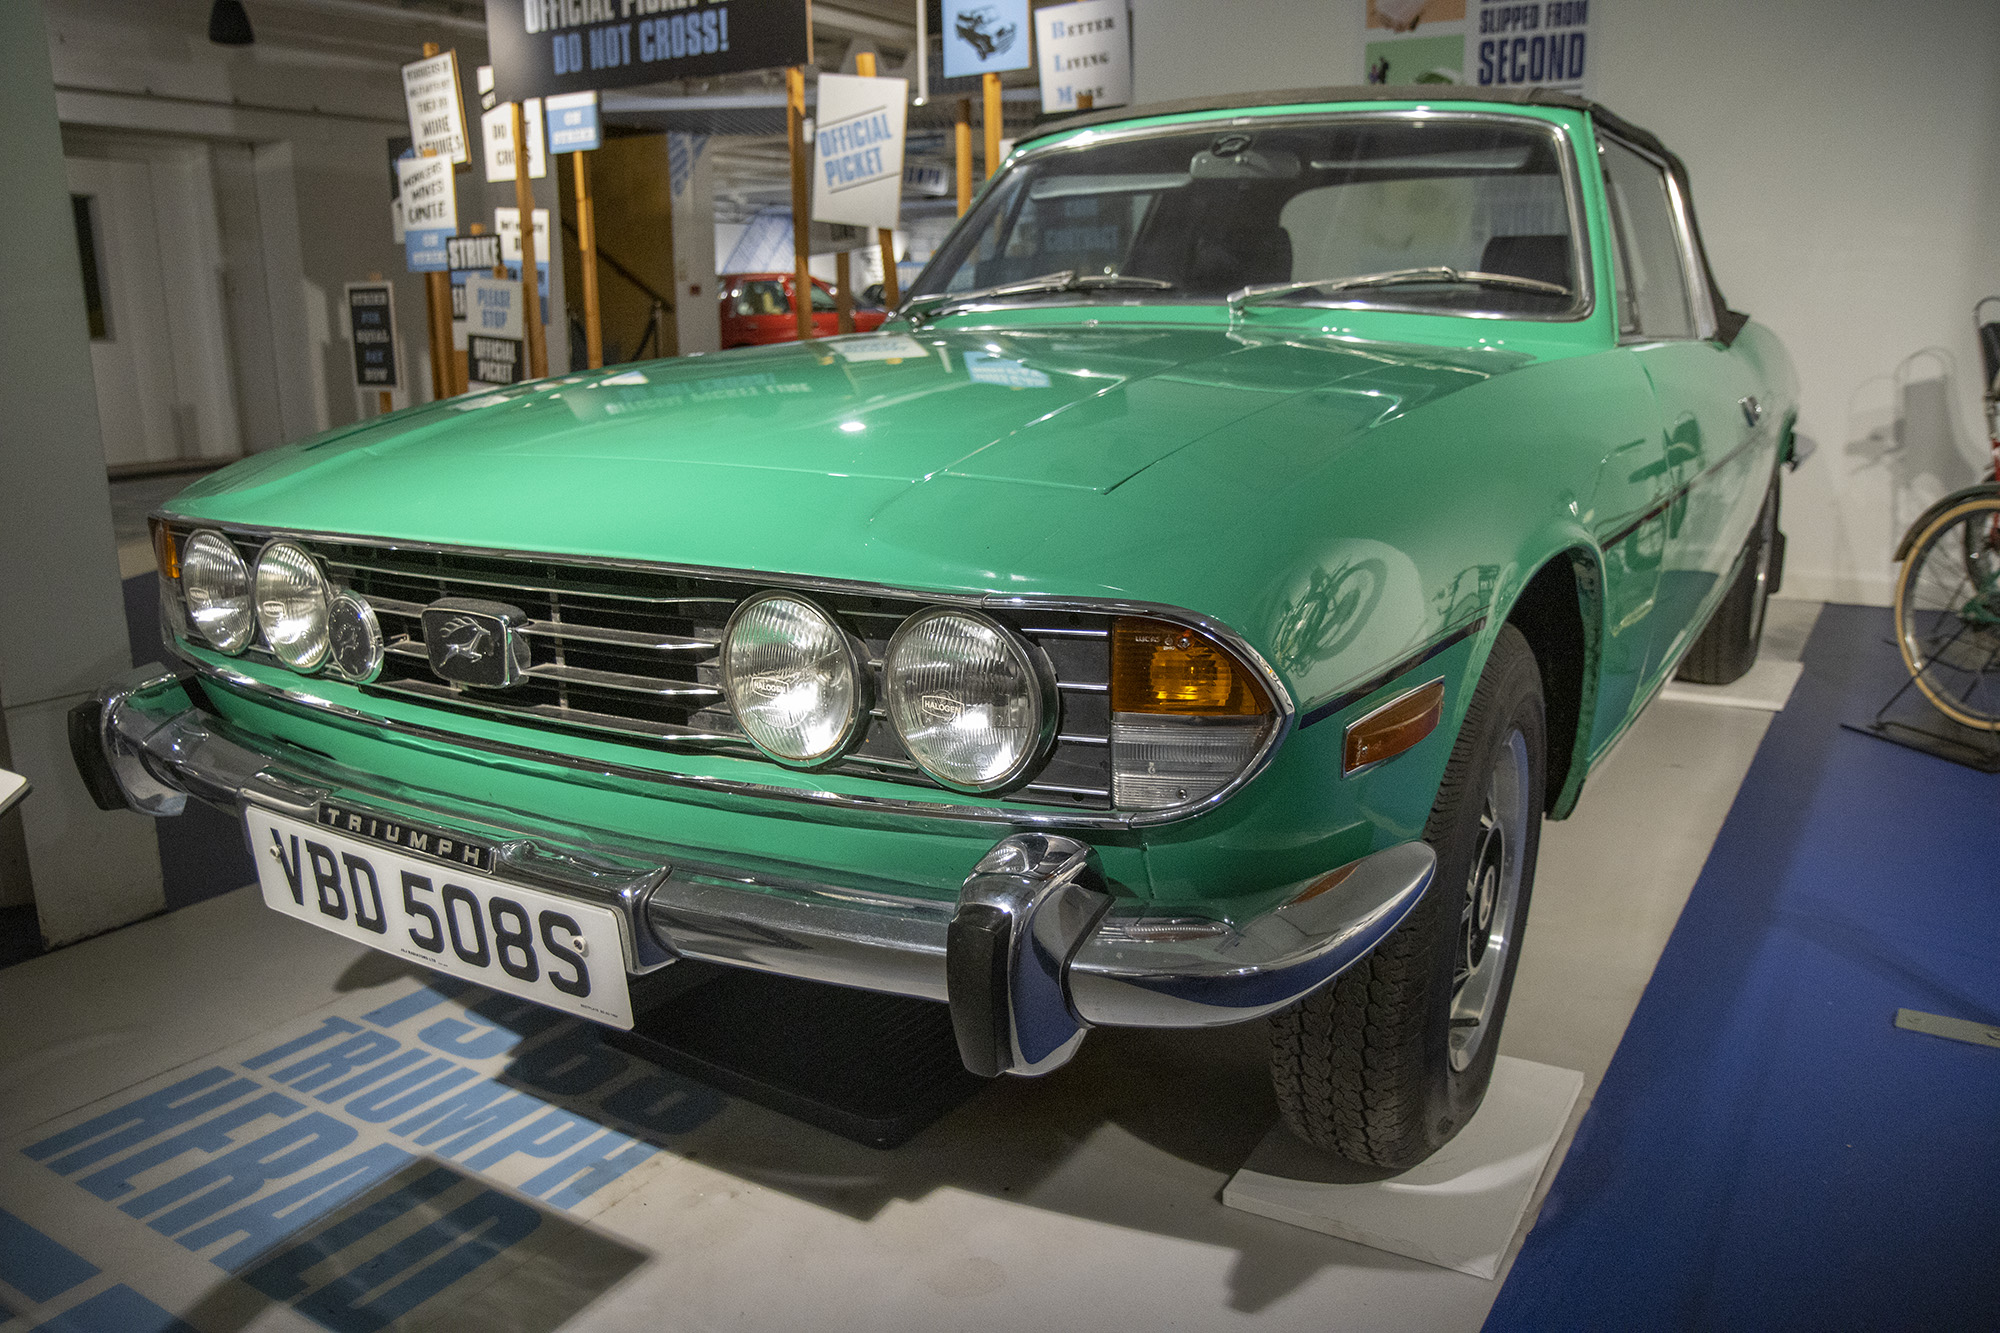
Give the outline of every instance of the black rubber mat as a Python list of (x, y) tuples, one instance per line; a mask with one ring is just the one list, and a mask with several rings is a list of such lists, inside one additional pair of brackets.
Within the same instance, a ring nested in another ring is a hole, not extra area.
[[(612, 1046), (700, 1080), (718, 1089), (875, 1148), (894, 1148), (978, 1093), (990, 1081), (968, 1072), (961, 1063), (946, 1004), (733, 969), (715, 969), (712, 975), (638, 1011), (632, 1032), (605, 1031), (601, 1038)], [(692, 965), (682, 962), (664, 970), (668, 976)]]

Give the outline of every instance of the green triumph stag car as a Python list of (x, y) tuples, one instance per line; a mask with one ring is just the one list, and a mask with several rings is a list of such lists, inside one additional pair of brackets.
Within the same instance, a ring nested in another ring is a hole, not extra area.
[(878, 333), (582, 373), (414, 409), (255, 457), (195, 484), (155, 517), (172, 662), (114, 683), (72, 719), (78, 762), (104, 804), (172, 816), (190, 795), (240, 812), (270, 907), (447, 973), (621, 1027), (639, 977), (687, 958), (946, 1002), (966, 1067), (983, 1075), (1053, 1070), (1095, 1025), (1194, 1027), (1269, 1017), (1278, 1101), (1300, 1136), (1358, 1160), (1397, 1168), (1423, 1159), (1466, 1124), (1488, 1085), (1525, 927), (1541, 819), (1569, 814), (1588, 775), (1670, 675), (1724, 681), (1750, 666), (1781, 557), (1777, 483), (1796, 407), (1792, 368), (1772, 334), (1724, 305), (1704, 259), (1683, 168), (1653, 136), (1566, 94), (1335, 89), (1162, 106), (1052, 125), (1022, 142)]

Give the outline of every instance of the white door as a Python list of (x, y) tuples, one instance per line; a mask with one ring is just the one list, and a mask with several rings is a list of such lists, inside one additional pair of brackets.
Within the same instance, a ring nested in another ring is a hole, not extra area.
[(196, 440), (189, 438), (192, 409), (178, 409), (161, 246), (150, 168), (143, 162), (71, 158), (65, 164), (78, 222), (79, 247), (84, 267), (87, 301), (92, 307), (91, 349), (106, 461), (111, 466), (169, 461), (198, 453)]

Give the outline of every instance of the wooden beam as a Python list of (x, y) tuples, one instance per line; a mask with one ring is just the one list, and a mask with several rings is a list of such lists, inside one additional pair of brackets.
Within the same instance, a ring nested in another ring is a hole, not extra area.
[(1003, 126), (1002, 93), (1000, 75), (986, 72), (982, 77), (984, 98), (983, 115), (985, 177), (990, 178), (997, 172), (1000, 159), (1000, 144)]
[(538, 379), (548, 375), (546, 340), (541, 311), (536, 261), (537, 253), (534, 231), (534, 196), (529, 174), (527, 145), (522, 103), (510, 103), (514, 155), (516, 204), (519, 214), (522, 261), (523, 313), (529, 376)]
[(842, 334), (854, 333), (852, 278), (850, 254), (844, 250), (836, 253), (836, 289), (835, 294), (837, 318), (837, 331)]
[(584, 318), (587, 364), (590, 369), (602, 368), (603, 362), (603, 344), (594, 209), (589, 180), (588, 151), (579, 151), (568, 154), (573, 164), (580, 264), (583, 292)]
[(973, 183), (971, 153), (971, 103), (969, 99), (960, 99), (957, 105), (954, 131), (956, 176), (957, 212), (961, 217), (969, 209)]
[(793, 302), (798, 338), (809, 341), (814, 335), (811, 307), (812, 286), (809, 271), (809, 200), (806, 155), (803, 139), (804, 105), (804, 69), (798, 65), (786, 69), (787, 103), (787, 132), (794, 238), (794, 277)]

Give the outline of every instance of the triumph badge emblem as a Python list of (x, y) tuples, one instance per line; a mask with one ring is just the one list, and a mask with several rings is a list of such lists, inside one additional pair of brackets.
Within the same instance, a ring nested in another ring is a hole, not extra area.
[(530, 666), (526, 642), (514, 630), (528, 618), (520, 609), (500, 603), (470, 599), (446, 598), (430, 604), (422, 613), (424, 640), (431, 668), (438, 677), (457, 685), (501, 689), (516, 683)]

